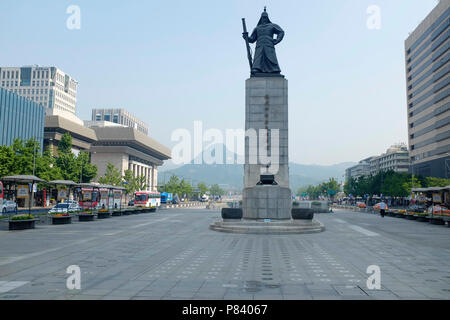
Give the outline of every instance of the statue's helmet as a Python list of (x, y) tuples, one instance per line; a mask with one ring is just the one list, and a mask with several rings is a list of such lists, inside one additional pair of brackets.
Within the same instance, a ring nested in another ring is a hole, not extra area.
[(269, 18), (268, 13), (266, 11), (266, 7), (264, 7), (264, 11), (261, 15), (261, 17), (258, 23), (258, 26), (265, 24), (271, 23), (270, 19)]

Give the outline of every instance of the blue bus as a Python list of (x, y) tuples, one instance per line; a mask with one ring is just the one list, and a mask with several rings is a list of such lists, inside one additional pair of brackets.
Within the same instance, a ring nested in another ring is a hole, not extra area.
[(173, 200), (173, 195), (172, 193), (168, 193), (165, 192), (161, 193), (161, 203), (166, 203), (164, 204), (171, 203)]

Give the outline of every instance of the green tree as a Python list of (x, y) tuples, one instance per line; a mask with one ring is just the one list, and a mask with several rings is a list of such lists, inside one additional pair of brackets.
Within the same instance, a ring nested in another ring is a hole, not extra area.
[(182, 194), (182, 195), (186, 194), (187, 197), (190, 197), (192, 195), (193, 189), (192, 185), (187, 181), (184, 179), (182, 179), (180, 183), (180, 194)]
[(147, 186), (148, 186), (146, 177), (144, 175), (140, 175), (135, 178), (135, 186), (137, 191), (141, 191), (146, 190)]
[(431, 177), (426, 177), (425, 180), (426, 187), (443, 187), (450, 186), (450, 179), (441, 178)]
[(61, 173), (63, 179), (68, 180), (84, 183), (88, 183), (92, 181), (97, 175), (97, 166), (90, 163), (89, 158), (89, 153), (82, 151), (79, 152), (77, 157), (72, 151), (72, 138), (69, 133), (65, 133), (62, 137), (60, 142), (58, 145), (58, 156), (55, 161), (56, 166), (58, 167)]
[(15, 155), (13, 150), (11, 146), (2, 145), (4, 146), (0, 146), (0, 177), (11, 175), (14, 173), (13, 171), (15, 159)]
[(176, 175), (172, 175), (169, 180), (166, 184), (166, 192), (176, 194), (181, 194), (180, 181), (180, 180)]
[(133, 172), (130, 170), (125, 170), (124, 173), (123, 179), (125, 183), (124, 185), (125, 189), (125, 193), (126, 195), (130, 195), (134, 194), (135, 191), (136, 193), (136, 187), (135, 178)]
[(104, 176), (100, 177), (98, 181), (102, 184), (104, 184), (116, 186), (121, 186), (122, 184), (122, 176), (118, 168), (116, 168), (113, 164), (109, 163), (108, 162), (107, 167)]
[(224, 190), (220, 188), (218, 184), (215, 184), (210, 187), (210, 194), (213, 196), (222, 196), (226, 193), (225, 192)]
[(82, 151), (81, 150), (76, 158), (76, 162), (77, 174), (80, 176), (82, 176), (81, 181), (83, 183), (88, 183), (92, 181), (92, 180), (96, 178), (98, 169), (96, 165), (91, 164), (89, 160), (89, 153)]
[(200, 195), (202, 195), (206, 193), (207, 191), (208, 193), (208, 188), (206, 184), (202, 182), (199, 182), (197, 186), (200, 193)]

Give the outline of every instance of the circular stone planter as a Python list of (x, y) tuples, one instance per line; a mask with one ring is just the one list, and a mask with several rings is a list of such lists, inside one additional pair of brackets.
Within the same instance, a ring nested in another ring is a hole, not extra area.
[(35, 227), (35, 221), (39, 219), (28, 219), (26, 220), (10, 220), (9, 223), (9, 230), (19, 230), (34, 229)]
[(418, 216), (417, 219), (418, 222), (429, 222), (429, 218), (427, 217), (422, 216)]
[(97, 218), (100, 219), (105, 219), (110, 217), (110, 213), (108, 212), (98, 212), (97, 214)]
[(148, 212), (156, 212), (156, 208), (149, 208)]
[(122, 213), (122, 215), (129, 215), (132, 213), (128, 210), (123, 210)]
[(243, 213), (242, 208), (222, 208), (221, 213), (222, 219), (227, 220), (238, 220), (242, 219), (243, 215)]
[(78, 217), (80, 222), (82, 222), (93, 221), (94, 219), (94, 215), (92, 214), (79, 214)]
[(417, 218), (417, 217), (413, 215), (409, 215), (409, 214), (404, 217), (408, 220), (416, 220)]
[(122, 212), (118, 211), (113, 211), (111, 215), (114, 216), (121, 216), (122, 214)]
[(399, 213), (395, 213), (395, 217), (398, 218), (405, 218), (405, 214)]
[(295, 220), (312, 220), (314, 216), (315, 210), (310, 208), (293, 208), (291, 211), (292, 218)]
[(55, 225), (71, 224), (71, 216), (52, 216), (52, 224)]

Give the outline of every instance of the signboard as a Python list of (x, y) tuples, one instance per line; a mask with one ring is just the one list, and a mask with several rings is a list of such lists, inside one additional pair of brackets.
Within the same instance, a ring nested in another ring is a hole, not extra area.
[(120, 199), (122, 194), (122, 191), (120, 190), (114, 190), (114, 198), (116, 199)]
[(440, 203), (441, 201), (441, 195), (438, 193), (433, 193), (432, 197), (433, 201), (433, 202), (437, 202)]
[(59, 188), (58, 191), (58, 199), (66, 199), (67, 197), (67, 189), (65, 188)]
[(82, 196), (83, 194), (83, 200), (92, 200), (92, 192), (90, 191), (83, 191)]
[(29, 196), (29, 186), (27, 185), (18, 185), (17, 188), (17, 198), (28, 198)]

